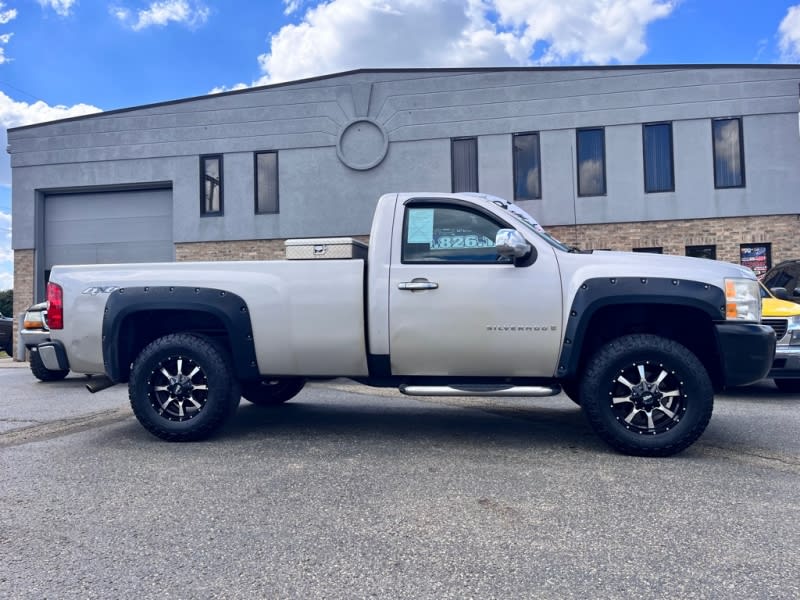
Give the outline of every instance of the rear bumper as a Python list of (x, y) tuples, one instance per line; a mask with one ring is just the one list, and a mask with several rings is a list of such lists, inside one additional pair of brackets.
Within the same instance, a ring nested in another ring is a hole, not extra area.
[(32, 351), (38, 352), (45, 367), (49, 370), (56, 371), (63, 370), (67, 371), (70, 370), (69, 363), (66, 352), (63, 345), (58, 341), (47, 341), (35, 347)]
[(23, 344), (26, 348), (31, 349), (45, 342), (50, 341), (50, 334), (49, 330), (26, 330), (24, 329), (19, 333)]
[(717, 323), (716, 326), (725, 386), (734, 386), (752, 383), (767, 376), (773, 363), (776, 347), (776, 338), (774, 330), (770, 326), (748, 323), (726, 323)]

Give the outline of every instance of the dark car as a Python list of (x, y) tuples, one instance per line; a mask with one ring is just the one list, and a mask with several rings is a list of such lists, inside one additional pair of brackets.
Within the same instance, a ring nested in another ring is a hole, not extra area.
[[(788, 300), (795, 302), (800, 303), (800, 258), (784, 261), (767, 271), (762, 280), (763, 284), (775, 294), (779, 299)], [(781, 287), (787, 291), (785, 295), (780, 291)], [(777, 293), (775, 288), (778, 288)]]
[(0, 349), (6, 352), (9, 356), (12, 355), (13, 325), (13, 319), (5, 316), (0, 312)]

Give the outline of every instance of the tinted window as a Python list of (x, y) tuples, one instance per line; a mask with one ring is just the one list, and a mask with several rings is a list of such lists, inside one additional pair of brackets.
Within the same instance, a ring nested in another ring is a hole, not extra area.
[(255, 191), (256, 213), (278, 213), (278, 157), (277, 152), (262, 152), (255, 155)]
[(410, 206), (406, 212), (402, 253), (402, 262), (510, 263), (510, 259), (498, 256), (495, 245), (497, 231), (505, 226), (481, 214), (457, 207), (427, 206)]
[(643, 125), (643, 137), (645, 192), (649, 193), (658, 192), (674, 191), (673, 167), (672, 130), (671, 124), (667, 123)]
[(587, 196), (604, 195), (606, 191), (605, 164), (604, 129), (599, 128), (595, 129), (584, 129), (576, 131), (577, 145), (578, 196)]
[(740, 118), (720, 119), (712, 121), (713, 135), (714, 168), (715, 188), (741, 187), (745, 185), (744, 161), (741, 122)]
[(686, 256), (701, 258), (712, 259), (712, 260), (716, 259), (716, 245), (698, 245), (696, 246), (686, 246), (685, 249)]
[(539, 136), (536, 132), (526, 134), (517, 134), (513, 136), (514, 193), (515, 200), (540, 199), (541, 194), (540, 151)]
[(477, 142), (477, 138), (452, 139), (451, 151), (452, 171), (452, 192), (478, 192), (478, 173)]

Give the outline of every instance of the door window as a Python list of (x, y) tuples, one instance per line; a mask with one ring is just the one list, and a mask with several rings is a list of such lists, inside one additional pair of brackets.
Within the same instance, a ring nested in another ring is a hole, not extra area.
[(492, 263), (507, 264), (511, 262), (510, 258), (498, 255), (495, 245), (497, 231), (507, 226), (485, 215), (459, 207), (427, 206), (412, 206), (407, 209), (403, 232), (402, 263)]

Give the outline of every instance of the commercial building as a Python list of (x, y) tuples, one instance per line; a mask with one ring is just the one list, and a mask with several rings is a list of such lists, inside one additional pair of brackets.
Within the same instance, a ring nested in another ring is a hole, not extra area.
[(585, 248), (632, 250), (696, 255), (749, 264), (758, 270), (780, 260), (800, 256), (800, 133), (798, 129), (799, 65), (745, 66), (716, 65), (477, 69), (366, 70), (120, 110), (8, 130), (12, 166), (16, 312), (42, 296), (51, 265), (98, 262), (273, 258), (282, 256), (285, 238), (368, 234), (373, 208), (379, 195), (393, 191), (479, 191), (515, 199), (557, 237)]

